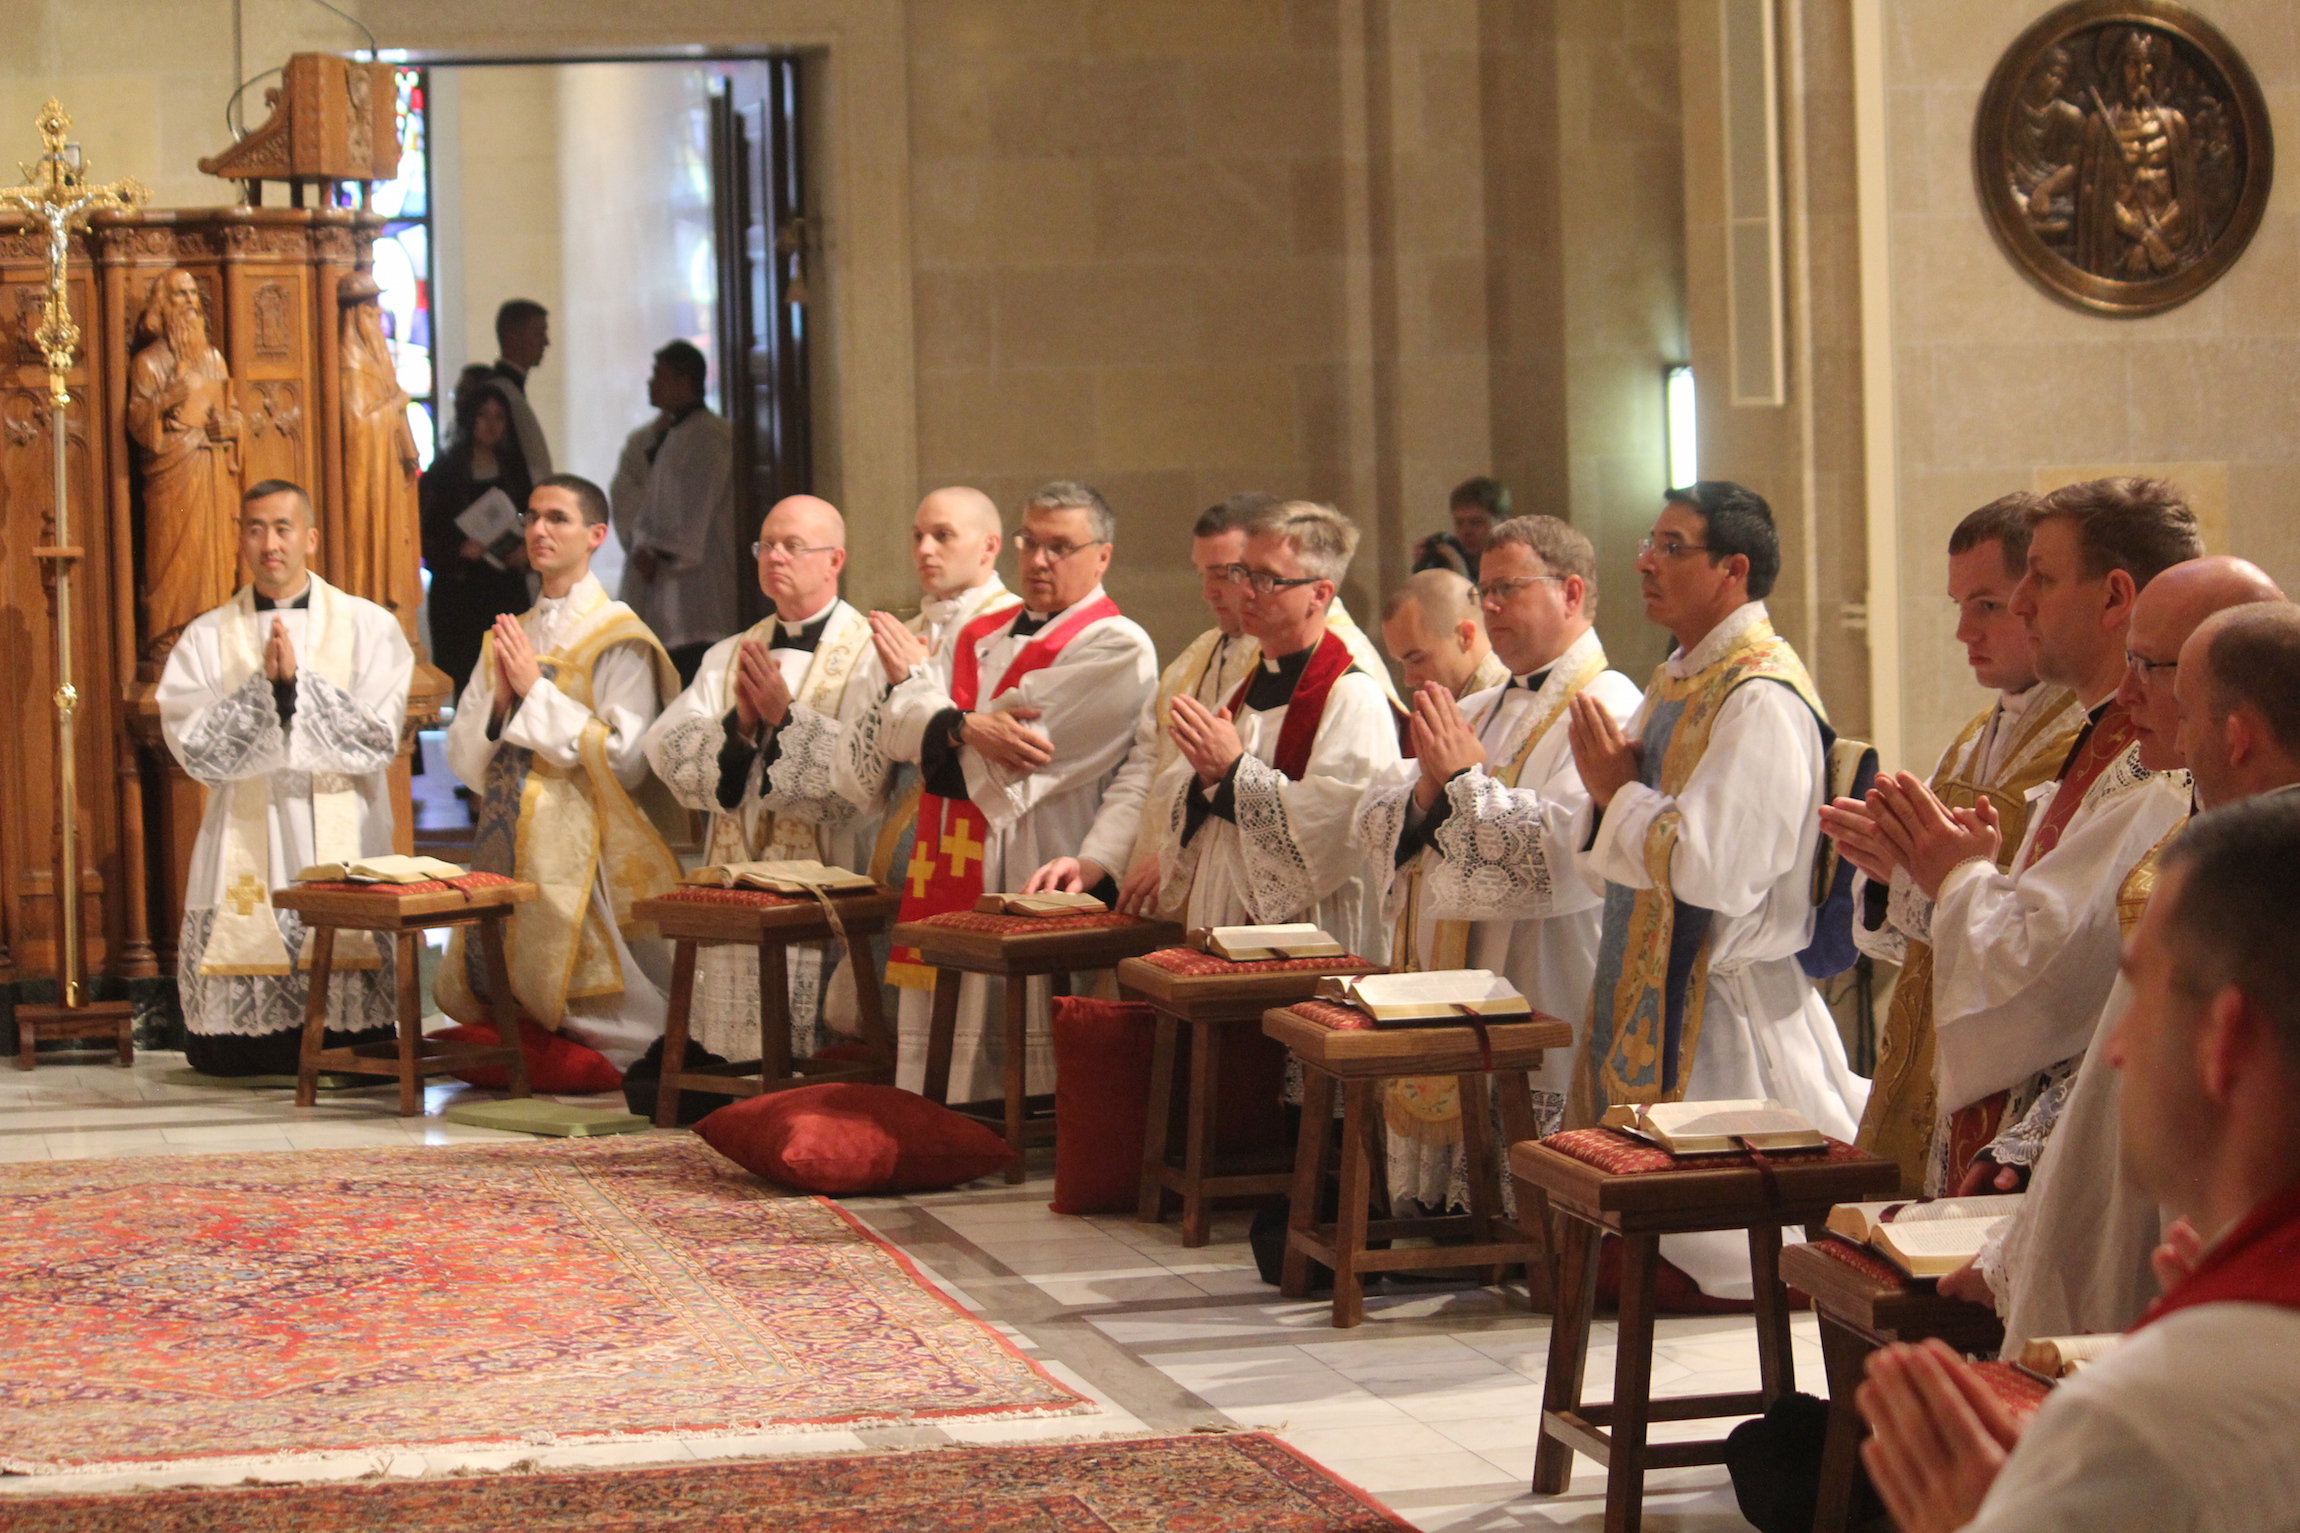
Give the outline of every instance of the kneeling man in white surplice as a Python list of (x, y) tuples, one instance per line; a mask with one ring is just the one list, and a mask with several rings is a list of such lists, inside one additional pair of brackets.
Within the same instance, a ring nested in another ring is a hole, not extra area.
[[(307, 569), (318, 540), (310, 499), (296, 484), (267, 479), (247, 491), (239, 519), (239, 549), (253, 581), (222, 606), (193, 619), (170, 652), (155, 696), (167, 743), (188, 774), (210, 789), (187, 884), (178, 969), (190, 1067), (212, 1075), (292, 1074), (297, 1066), (306, 994), (301, 917), (274, 909), (269, 896), (307, 866), (392, 852), (394, 821), (386, 774), (399, 745), (414, 657), (395, 616), (377, 605), (335, 589)], [(336, 941), (330, 985), (328, 1047), (388, 1038), (396, 1017), (395, 954), (366, 934), (345, 932)]]

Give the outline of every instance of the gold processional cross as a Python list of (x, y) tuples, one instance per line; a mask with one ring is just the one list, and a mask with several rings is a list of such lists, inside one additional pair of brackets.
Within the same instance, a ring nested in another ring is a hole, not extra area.
[(57, 988), (65, 1008), (81, 1006), (79, 869), (74, 731), (77, 696), (72, 663), (71, 574), (83, 551), (72, 544), (69, 528), (67, 444), (68, 374), (81, 337), (69, 308), (67, 280), (71, 236), (97, 211), (130, 211), (148, 201), (150, 192), (132, 177), (99, 186), (87, 183), (79, 145), (67, 141), (71, 120), (58, 100), (50, 97), (36, 118), (45, 150), (34, 164), (19, 166), (27, 184), (0, 190), (0, 208), (22, 213), (40, 227), (46, 238), (48, 265), (47, 299), (33, 338), (47, 366), (53, 460), (53, 544), (34, 549), (35, 557), (53, 563), (55, 598), (57, 777), (59, 844), (58, 908), (60, 938)]

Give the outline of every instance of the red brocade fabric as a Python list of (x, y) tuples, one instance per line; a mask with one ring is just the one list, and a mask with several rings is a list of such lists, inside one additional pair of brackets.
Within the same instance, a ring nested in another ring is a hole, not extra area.
[(356, 893), (394, 897), (408, 895), (446, 892), (452, 890), (470, 890), (512, 884), (517, 880), (498, 874), (482, 871), (466, 873), (451, 880), (428, 880), (403, 884), (389, 884), (347, 881), (319, 881), (297, 884), (291, 887), (314, 890)]
[(810, 895), (792, 895), (772, 891), (748, 888), (701, 886), (683, 886), (661, 898), (683, 902), (748, 906), (779, 906), (816, 903)]
[(1995, 1361), (1978, 1361), (1969, 1365), (1976, 1377), (1990, 1389), (2018, 1421), (2034, 1415), (2052, 1389), (2050, 1383), (2007, 1362)]
[[(518, 1022), (531, 1090), (548, 1093), (583, 1094), (617, 1091), (623, 1084), (622, 1073), (603, 1055), (561, 1032), (548, 1031), (524, 1015)], [(455, 1043), (474, 1048), (491, 1049), (499, 1046), (500, 1036), (496, 1028), (482, 1023), (448, 1028), (429, 1036), (435, 1041)], [(484, 1065), (459, 1071), (456, 1078), (485, 1089), (502, 1090), (509, 1088), (508, 1069), (501, 1065)]]
[[(1664, 1171), (1750, 1168), (1756, 1164), (1746, 1153), (1718, 1154), (1681, 1158), (1614, 1130), (1601, 1127), (1560, 1132), (1539, 1141), (1545, 1146), (1613, 1175), (1629, 1175)], [(1863, 1161), (1874, 1157), (1854, 1146), (1829, 1138), (1825, 1155), (1802, 1152), (1776, 1153), (1768, 1157), (1777, 1167), (1810, 1161), (1823, 1162)]]
[(1057, 1214), (1078, 1215), (1132, 1211), (1136, 1206), (1141, 1178), (1156, 1025), (1155, 1013), (1148, 1004), (1058, 996), (1053, 998), (1050, 1031), (1060, 1089), (1056, 1094), (1055, 1175), (1051, 1210)]
[(798, 1190), (831, 1196), (932, 1191), (952, 1187), (1003, 1168), (1014, 1157), (1005, 1142), (992, 1130), (918, 1094), (887, 1085), (829, 1083), (749, 1098), (710, 1112), (694, 1131), (717, 1151), (753, 1173)]
[(1295, 1015), (1323, 1027), (1338, 1031), (1369, 1031), (1375, 1028), (1374, 1020), (1365, 1013), (1354, 1008), (1324, 1001), (1307, 1001), (1294, 1004), (1289, 1010)]
[(1810, 1250), (1845, 1266), (1876, 1282), (1896, 1288), (1908, 1287), (1910, 1279), (1890, 1260), (1862, 1246), (1858, 1246), (1837, 1236), (1832, 1235), (1809, 1243)]
[(1187, 975), (1242, 974), (1288, 972), (1332, 974), (1355, 974), (1380, 972), (1378, 966), (1351, 955), (1283, 960), (1233, 961), (1189, 948), (1178, 947), (1159, 950), (1143, 956), (1145, 961), (1171, 972)]
[(925, 918), (918, 923), (945, 930), (980, 932), (1004, 936), (1051, 932), (1121, 928), (1144, 924), (1141, 917), (1113, 912), (1084, 913), (1066, 916), (1038, 917), (966, 910), (949, 912)]

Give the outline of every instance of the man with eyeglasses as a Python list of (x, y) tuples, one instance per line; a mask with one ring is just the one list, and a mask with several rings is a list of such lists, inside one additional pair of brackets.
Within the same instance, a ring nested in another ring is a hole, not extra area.
[(1481, 618), (1477, 588), (1469, 579), (1447, 568), (1417, 572), (1384, 602), (1381, 626), (1384, 648), (1402, 670), (1408, 696), (1433, 683), (1457, 700), (1507, 683), (1510, 672), (1496, 655)]
[[(1996, 692), (1993, 701), (1965, 725), (1938, 762), (1929, 786), (1950, 807), (1971, 808), (1985, 796), (2001, 816), (2010, 844), (1999, 849), (1998, 867), (2008, 868), (2033, 809), (2032, 791), (2057, 774), (2086, 718), (2073, 690), (2037, 679), (2034, 641), (2012, 607), (2012, 593), (2025, 572), (2035, 495), (2017, 491), (1969, 513), (1948, 541), (1948, 595), (1957, 608), (1956, 634), (1977, 683)], [(1877, 1064), (1857, 1143), (1900, 1164), (1905, 1195), (1938, 1193), (1946, 1158), (1936, 1157), (1932, 961), (1929, 937), (1931, 902), (1919, 893), (1869, 819), (1864, 805), (1852, 813), (1829, 804), (1822, 809), (1822, 824), (1855, 867), (1853, 936), (1861, 951), (1900, 970), (1877, 1047)]]
[[(1585, 1121), (1617, 1103), (1773, 1097), (1798, 1111), (1828, 1136), (1852, 1139), (1868, 1085), (1850, 1071), (1834, 1020), (1798, 961), (1815, 928), (1814, 874), (1828, 764), (1825, 708), (1799, 656), (1773, 629), (1764, 601), (1780, 572), (1780, 544), (1768, 504), (1750, 489), (1726, 481), (1704, 481), (1670, 492), (1637, 561), (1645, 612), (1677, 640), (1626, 728), (1589, 692), (1572, 700), (1568, 737), (1596, 819), (1577, 826), (1586, 875), (1603, 886), (1605, 901), (1589, 1031), (1573, 1116)], [(1664, 1236), (1661, 1253), (1713, 1297), (1746, 1299), (1753, 1293), (1747, 1244), (1734, 1235)]]
[[(1572, 830), (1588, 803), (1562, 723), (1574, 698), (1587, 692), (1618, 719), (1627, 720), (1640, 699), (1636, 684), (1610, 668), (1593, 626), (1597, 600), (1595, 554), (1587, 538), (1557, 518), (1528, 515), (1496, 525), (1481, 561), (1480, 599), (1502, 679), (1460, 700), (1435, 677), (1419, 686), (1409, 738), (1414, 756), (1377, 772), (1357, 810), (1354, 832), (1382, 896), (1391, 968), (1428, 971), (1477, 967), (1505, 974), (1536, 1007), (1585, 1031), (1600, 930), (1601, 899), (1575, 875)], [(1392, 1082), (1387, 1094), (1390, 1190), (1435, 1211), (1469, 1202), (1457, 1089), (1452, 1077)], [(1531, 1078), (1542, 1133), (1554, 1132), (1564, 1117), (1576, 1050), (1558, 1049)], [(1413, 582), (1459, 579), (1448, 572), (1425, 572)]]
[(1834, 808), (1870, 818), (1918, 893), (1931, 901), (1935, 1058), (1941, 1187), (1958, 1191), (2011, 1190), (2024, 1180), (2036, 1146), (1999, 1135), (2050, 1089), (2090, 1038), (2113, 981), (2119, 940), (2114, 893), (2143, 856), (2188, 811), (2189, 787), (2184, 773), (2153, 771), (2141, 762), (2137, 722), (2119, 693), (2126, 679), (2134, 604), (2160, 574), (2203, 553), (2195, 518), (2176, 488), (2159, 480), (2115, 478), (2064, 485), (2032, 509), (2027, 567), (2012, 604), (2035, 640), (2039, 678), (2073, 689), (2089, 718), (2050, 788), (2040, 792), (2010, 873), (1997, 871), (2002, 819), (1988, 802), (1953, 812), (1910, 773), (1881, 776), (1866, 805), (1841, 800)]
[[(838, 594), (846, 559), (844, 519), (835, 506), (815, 496), (785, 497), (770, 509), (752, 546), (761, 591), (774, 603), (774, 613), (748, 630), (710, 646), (691, 684), (651, 727), (643, 744), (657, 774), (682, 804), (710, 815), (704, 858), (707, 865), (756, 860), (812, 859), (855, 868), (870, 844), (854, 807), (831, 791), (830, 724), (858, 719), (879, 697), (869, 622)], [(692, 1015), (695, 1042), (725, 1058), (749, 1058), (759, 1033), (756, 949), (734, 944), (704, 948), (698, 958)], [(824, 955), (809, 948), (791, 954), (789, 1013), (794, 1058), (818, 1052)]]
[[(1018, 889), (1033, 871), (1056, 857), (1074, 855), (1093, 822), (1101, 790), (1126, 753), (1134, 721), (1158, 679), (1155, 649), (1147, 633), (1121, 613), (1101, 584), (1113, 556), (1116, 517), (1098, 490), (1076, 481), (1052, 481), (1029, 496), (1016, 542), (1023, 603), (976, 616), (957, 634), (947, 669), (920, 664), (886, 698), (880, 723), (889, 760), (918, 760), (923, 784), (913, 856), (903, 875), (903, 921), (969, 908), (982, 892)], [(949, 1089), (951, 1102), (993, 1101), (1004, 1091), (1003, 1039), (985, 1022), (1003, 1009), (1002, 981), (970, 974), (963, 978)], [(934, 975), (913, 949), (897, 948), (887, 976), (901, 990), (898, 1082), (915, 1090), (923, 1081)], [(1034, 978), (1024, 1073), (1030, 1092), (1052, 1089), (1052, 1059), (1046, 1031), (1047, 980)]]
[[(537, 884), (540, 897), (517, 908), (505, 933), (511, 983), (521, 1011), (546, 1029), (562, 1030), (623, 1070), (663, 1035), (669, 967), (667, 945), (631, 915), (636, 900), (669, 892), (680, 878), (681, 865), (637, 798), (650, 782), (642, 738), (680, 683), (659, 641), (624, 603), (611, 600), (590, 566), (609, 532), (609, 503), (600, 487), (573, 474), (554, 474), (534, 485), (525, 518), (528, 565), (541, 581), (541, 598), (527, 613), (495, 620), (445, 739), (449, 766), (480, 798), (472, 866)], [(434, 985), (441, 1010), (466, 1025), (492, 1026), (481, 954), (458, 927)]]
[(1358, 540), (1357, 528), (1332, 507), (1294, 500), (1265, 510), (1248, 526), (1243, 559), (1246, 595), (1240, 623), (1260, 648), (1256, 668), (1218, 707), (1178, 694), (1170, 706), (1177, 757), (1151, 784), (1144, 813), (1164, 820), (1174, 846), (1162, 869), (1159, 903), (1191, 927), (1314, 921), (1355, 953), (1379, 954), (1383, 942), (1378, 910), (1349, 837), (1350, 816), (1373, 773), (1398, 759), (1398, 746), (1388, 696), (1346, 640), (1329, 626), (1329, 612)]

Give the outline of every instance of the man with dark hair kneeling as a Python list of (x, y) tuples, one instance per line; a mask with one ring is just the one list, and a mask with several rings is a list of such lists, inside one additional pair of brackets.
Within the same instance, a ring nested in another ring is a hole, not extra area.
[(1870, 1475), (1903, 1533), (2225, 1529), (2270, 1530), (2300, 1527), (2300, 1119), (2290, 1108), (2300, 1089), (2300, 947), (2292, 943), (2288, 914), (2300, 904), (2300, 797), (2276, 793), (2201, 815), (2161, 856), (2158, 884), (2122, 962), (2135, 999), (2106, 1046), (2123, 1079), (2120, 1110), (2124, 1166), (2183, 1218), (2158, 1256), (2167, 1291), (2116, 1349), (2058, 1388), (2024, 1426), (1943, 1343), (1887, 1347), (1873, 1356), (1857, 1401), (1874, 1434), (1862, 1450)]

